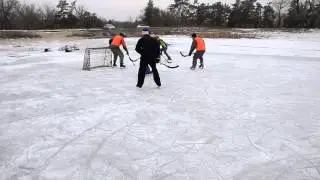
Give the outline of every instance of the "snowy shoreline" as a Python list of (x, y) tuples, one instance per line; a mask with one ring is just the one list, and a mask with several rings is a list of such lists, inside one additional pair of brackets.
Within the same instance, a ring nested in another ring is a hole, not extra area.
[[(311, 37), (320, 39), (320, 30), (316, 29), (309, 29), (311, 30), (303, 29), (243, 29), (239, 28), (231, 29), (221, 29), (199, 28), (173, 28), (167, 29), (155, 28), (155, 33), (162, 34), (165, 32), (170, 32), (170, 36), (179, 35), (184, 35), (186, 36), (192, 32), (201, 32), (209, 38), (223, 38), (227, 39), (231, 38), (240, 38), (244, 39), (249, 38), (259, 39), (278, 38), (307, 38)], [(0, 38), (0, 43), (3, 44), (17, 43), (21, 41), (35, 42), (40, 41), (45, 41), (49, 42), (60, 41), (64, 42), (88, 39), (98, 39), (109, 38), (109, 35), (104, 35), (105, 31), (101, 29), (61, 29), (59, 30), (0, 30), (0, 34), (3, 33), (5, 37), (5, 33), (10, 33), (14, 34), (24, 33), (28, 36), (36, 36), (33, 38), (23, 38), (23, 34), (19, 38)], [(131, 28), (127, 29), (119, 29), (119, 31), (127, 32), (130, 36), (138, 36), (141, 34), (137, 29)], [(235, 34), (234, 37), (230, 34)], [(160, 35), (163, 36), (169, 36), (167, 35)]]

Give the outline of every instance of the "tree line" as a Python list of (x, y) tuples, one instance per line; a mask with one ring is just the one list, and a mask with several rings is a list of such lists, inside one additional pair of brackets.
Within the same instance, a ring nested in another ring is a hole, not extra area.
[(189, 0), (176, 0), (166, 9), (161, 9), (154, 6), (153, 0), (149, 0), (140, 18), (144, 24), (152, 26), (192, 26), (221, 27), (254, 28), (320, 28), (320, 0), (274, 0), (264, 5), (263, 5), (256, 0), (237, 0), (231, 5), (220, 2), (210, 4), (200, 3), (196, 0), (191, 1)]
[(89, 11), (83, 6), (77, 6), (75, 1), (69, 2), (66, 0), (60, 0), (56, 6), (57, 7), (46, 6), (42, 7), (38, 7), (33, 4), (29, 4), (21, 3), (17, 0), (0, 0), (0, 29), (47, 29), (70, 28), (92, 28), (101, 27), (105, 24), (106, 20), (97, 16), (96, 14)]
[(137, 19), (124, 22), (113, 21), (102, 18), (91, 12), (84, 7), (76, 4), (76, 1), (60, 0), (55, 8), (50, 6), (38, 7), (33, 4), (22, 3), (17, 0), (0, 0), (0, 29), (47, 29), (70, 28), (101, 28), (107, 23), (111, 23), (119, 27), (134, 27), (139, 24), (161, 27), (197, 26), (208, 27), (255, 28), (320, 28), (320, 0), (273, 0), (263, 5), (256, 0), (237, 0), (231, 5), (222, 2), (210, 3), (201, 3), (197, 0), (175, 0), (165, 9), (161, 9), (155, 6), (153, 0), (149, 0), (141, 15)]

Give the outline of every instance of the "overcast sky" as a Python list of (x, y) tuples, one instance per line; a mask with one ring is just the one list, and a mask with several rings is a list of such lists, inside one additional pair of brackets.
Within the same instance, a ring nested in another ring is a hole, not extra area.
[[(92, 12), (94, 12), (101, 16), (105, 17), (107, 19), (123, 20), (127, 20), (131, 17), (134, 19), (140, 15), (142, 10), (145, 6), (147, 4), (148, 0), (77, 0), (77, 4), (79, 5), (83, 5)], [(42, 5), (46, 4), (57, 5), (57, 4), (59, 0), (20, 0), (23, 2), (30, 2)], [(154, 0), (155, 5), (159, 7), (164, 8), (169, 7), (167, 6), (175, 1), (173, 0)], [(216, 2), (219, 0), (199, 0), (199, 2)], [(223, 2), (233, 2), (236, 0), (220, 0)], [(73, 0), (68, 0), (69, 3)], [(193, 2), (193, 0), (190, 1)]]

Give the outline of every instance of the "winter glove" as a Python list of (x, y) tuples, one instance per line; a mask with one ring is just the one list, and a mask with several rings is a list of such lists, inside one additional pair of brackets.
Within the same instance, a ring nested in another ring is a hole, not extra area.
[(156, 59), (156, 63), (159, 63), (160, 61), (160, 57), (157, 57)]

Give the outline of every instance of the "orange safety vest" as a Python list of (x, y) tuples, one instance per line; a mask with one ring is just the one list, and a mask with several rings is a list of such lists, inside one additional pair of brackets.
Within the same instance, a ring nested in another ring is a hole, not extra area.
[(196, 44), (196, 50), (199, 51), (205, 51), (206, 50), (205, 43), (203, 39), (199, 37), (197, 37), (195, 38)]
[(123, 47), (126, 47), (126, 45), (123, 37), (119, 35), (118, 35), (114, 37), (111, 44), (114, 46), (119, 47), (120, 47), (121, 43)]

